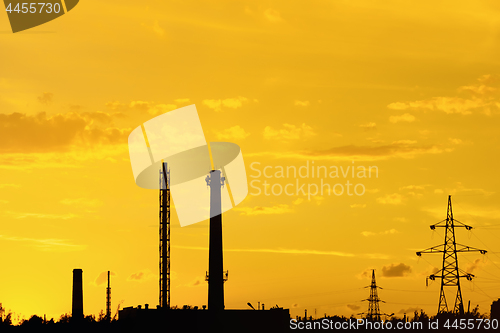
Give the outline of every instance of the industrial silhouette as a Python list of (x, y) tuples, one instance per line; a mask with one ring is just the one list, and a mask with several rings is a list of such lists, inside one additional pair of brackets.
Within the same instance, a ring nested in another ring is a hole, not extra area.
[(160, 251), (159, 276), (160, 276), (159, 283), (159, 306), (165, 309), (170, 309), (170, 172), (167, 163), (162, 162), (162, 167), (160, 170), (160, 221), (159, 225), (160, 243), (159, 247)]
[(206, 279), (208, 282), (208, 309), (212, 311), (219, 311), (224, 310), (224, 283), (227, 279), (228, 273), (223, 276), (223, 257), (222, 234), (221, 189), (224, 185), (225, 177), (221, 177), (221, 170), (212, 170), (206, 178), (207, 185), (210, 187), (210, 217), (209, 248), (209, 270), (206, 274)]
[(73, 269), (73, 282), (72, 305), (72, 319), (76, 321), (82, 320), (84, 316), (83, 311), (83, 269)]
[(360, 315), (365, 315), (366, 320), (375, 321), (381, 321), (381, 315), (392, 316), (393, 314), (390, 315), (380, 312), (380, 308), (379, 303), (381, 302), (386, 303), (379, 298), (377, 289), (384, 289), (378, 285), (377, 287), (375, 276), (375, 271), (376, 270), (372, 269), (372, 274), (371, 281), (370, 285), (365, 288), (370, 288), (370, 294), (368, 299), (362, 301), (369, 301), (367, 312), (357, 314)]
[(106, 320), (109, 322), (111, 319), (111, 296), (110, 277), (110, 271), (108, 271), (107, 274), (108, 280), (107, 278), (108, 285), (107, 283), (106, 294)]
[(455, 227), (463, 227), (470, 231), (472, 227), (454, 219), (452, 209), (451, 194), (448, 198), (447, 219), (430, 226), (431, 230), (435, 230), (436, 227), (445, 227), (444, 244), (432, 247), (422, 251), (416, 252), (417, 257), (424, 253), (443, 253), (442, 269), (436, 273), (427, 277), (432, 280), (439, 278), (441, 279), (441, 285), (438, 309), (438, 313), (449, 312), (445, 291), (445, 287), (457, 288), (453, 312), (460, 314), (464, 314), (464, 309), (461, 289), (460, 284), (460, 278), (464, 277), (471, 281), (474, 275), (459, 269), (457, 252), (472, 252), (477, 251), (484, 255), (487, 251), (456, 243), (455, 234)]
[[(166, 163), (162, 163), (160, 174), (160, 245), (160, 292), (159, 305), (150, 309), (149, 304), (126, 307), (117, 311), (118, 316), (111, 317), (111, 298), (110, 271), (107, 271), (106, 312), (100, 314), (98, 321), (92, 315), (84, 316), (83, 307), (83, 270), (79, 268), (73, 270), (72, 315), (63, 315), (57, 323), (35, 316), (23, 321), (21, 326), (28, 330), (38, 330), (42, 324), (48, 331), (51, 326), (58, 331), (67, 326), (67, 331), (83, 330), (102, 331), (152, 330), (162, 327), (171, 332), (287, 332), (293, 329), (290, 323), (295, 320), (295, 325), (309, 323), (315, 327), (322, 324), (321, 320), (327, 319), (331, 325), (338, 323), (344, 324), (356, 319), (336, 316), (319, 318), (308, 317), (306, 308), (304, 317), (290, 318), (289, 310), (276, 306), (266, 310), (263, 304), (258, 303), (257, 309), (248, 301), (249, 309), (225, 309), (224, 300), (224, 284), (227, 280), (228, 272), (223, 270), (222, 213), (221, 188), (229, 185), (223, 170), (211, 170), (205, 179), (210, 191), (209, 260), (209, 269), (205, 276), (208, 283), (208, 309), (204, 304), (201, 308), (186, 305), (180, 308), (170, 306), (170, 194), (169, 190), (170, 172)], [(444, 244), (418, 252), (419, 257), (422, 253), (443, 253), (443, 269), (428, 278), (432, 279), (441, 278), (441, 287), (438, 312), (434, 317), (427, 316), (422, 310), (419, 315), (416, 310), (412, 319), (405, 314), (403, 319), (393, 317), (394, 313), (390, 314), (382, 313), (380, 309), (380, 303), (386, 303), (378, 296), (378, 289), (384, 289), (376, 284), (375, 269), (372, 270), (370, 285), (365, 287), (370, 289), (369, 297), (362, 301), (368, 301), (368, 308), (366, 312), (360, 313), (367, 322), (381, 322), (381, 316), (387, 316), (385, 322), (408, 324), (426, 324), (433, 320), (465, 318), (482, 319), (487, 317), (480, 314), (477, 307), (471, 311), (464, 311), (460, 286), (460, 278), (472, 279), (474, 275), (461, 271), (458, 266), (457, 252), (480, 251), (483, 255), (486, 251), (455, 243), (454, 227), (473, 228), (454, 219), (452, 209), (451, 196), (448, 196), (447, 219), (431, 226), (433, 230), (437, 227), (446, 227)], [(454, 310), (448, 311), (446, 297), (444, 293), (445, 288), (457, 288)], [(491, 304), (490, 319), (500, 319), (500, 299)], [(10, 313), (3, 319), (4, 310), (0, 303), (0, 327), (12, 325)], [(423, 332), (428, 328), (416, 329), (416, 325), (404, 331)], [(370, 330), (362, 327), (362, 331)]]

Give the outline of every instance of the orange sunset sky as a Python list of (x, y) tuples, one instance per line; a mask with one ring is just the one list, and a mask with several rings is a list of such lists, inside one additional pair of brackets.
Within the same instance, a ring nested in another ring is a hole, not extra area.
[[(414, 252), (443, 243), (443, 228), (432, 232), (428, 226), (446, 218), (447, 195), (452, 194), (455, 218), (474, 227), (473, 231), (457, 230), (457, 242), (490, 251), (485, 256), (475, 253), (459, 255), (460, 268), (477, 276), (472, 282), (462, 280), (463, 298), (484, 313), (500, 295), (500, 187), (498, 150), (500, 117), (500, 4), (496, 1), (325, 1), (177, 1), (83, 0), (69, 13), (42, 26), (12, 35), (6, 13), (0, 14), (0, 303), (23, 318), (34, 314), (56, 318), (71, 311), (72, 269), (83, 268), (85, 314), (96, 314), (105, 307), (105, 271), (112, 271), (112, 308), (158, 303), (158, 191), (139, 188), (133, 178), (126, 141), (131, 130), (154, 116), (195, 103), (207, 140), (236, 142), (243, 151), (248, 179), (283, 185), (296, 182), (296, 178), (266, 178), (249, 167), (305, 166), (377, 166), (379, 177), (323, 179), (325, 183), (359, 183), (366, 187), (365, 195), (337, 195), (328, 192), (310, 197), (302, 195), (249, 195), (239, 206), (223, 215), (224, 267), (229, 270), (229, 281), (225, 283), (225, 308), (247, 308), (247, 302), (288, 307), (292, 316), (307, 314), (351, 315), (367, 310), (369, 269), (376, 269), (382, 311), (400, 316), (421, 309), (435, 315), (438, 305), (440, 280), (425, 286), (425, 278), (441, 266), (440, 254), (417, 257)], [(208, 221), (181, 228), (174, 207), (172, 217), (171, 304), (207, 305)], [(320, 178), (298, 179), (302, 182), (319, 183)], [(454, 304), (454, 295), (448, 295), (448, 304)]]

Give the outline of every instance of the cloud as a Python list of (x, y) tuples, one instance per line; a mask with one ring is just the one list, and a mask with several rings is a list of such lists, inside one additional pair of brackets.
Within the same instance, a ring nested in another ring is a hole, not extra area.
[(156, 115), (162, 114), (177, 109), (177, 105), (173, 104), (158, 104), (154, 102), (138, 101), (133, 101), (129, 104), (129, 108), (134, 109), (140, 110), (140, 111), (149, 113), (150, 114), (155, 116)]
[(483, 263), (481, 259), (477, 259), (472, 262), (468, 264), (467, 265), (465, 269), (466, 272), (468, 273), (472, 273), (482, 266)]
[(414, 313), (415, 311), (419, 312), (421, 309), (422, 308), (414, 307), (410, 307), (406, 309), (400, 309), (398, 312), (398, 314), (404, 314), (406, 313), (408, 315)]
[(304, 107), (309, 106), (310, 102), (308, 101), (303, 101), (295, 100), (294, 105), (296, 106), (300, 106)]
[(398, 116), (391, 116), (390, 115), (389, 120), (391, 123), (406, 122), (411, 122), (415, 121), (416, 117), (408, 113), (405, 113), (405, 114)]
[(407, 186), (401, 187), (398, 189), (403, 190), (425, 190), (425, 187), (430, 185), (409, 185)]
[(97, 207), (102, 206), (103, 202), (97, 199), (89, 199), (85, 198), (69, 199), (68, 198), (60, 201), (61, 204), (72, 206), (94, 207)]
[(55, 214), (35, 213), (31, 213), (11, 212), (6, 212), (10, 215), (17, 219), (31, 218), (46, 219), (57, 219), (66, 220), (80, 217), (81, 216), (72, 213), (64, 214)]
[(451, 143), (456, 145), (461, 144), (464, 142), (460, 139), (456, 138), (448, 138), (448, 139)]
[(121, 129), (114, 127), (101, 127), (94, 124), (93, 118), (73, 112), (64, 114), (57, 114), (53, 116), (49, 116), (45, 113), (39, 113), (35, 115), (28, 115), (19, 113), (5, 114), (0, 114), (0, 153), (25, 153), (59, 151), (69, 150), (73, 146), (94, 146), (97, 144), (109, 144), (126, 143), (130, 129)]
[(248, 102), (248, 99), (244, 97), (240, 96), (239, 97), (214, 100), (216, 99), (209, 99), (203, 100), (203, 104), (217, 112), (221, 112), (222, 110), (222, 106), (229, 108), (235, 109), (239, 108), (243, 106), (243, 103)]
[(242, 140), (249, 136), (251, 134), (249, 133), (248, 133), (242, 128), (238, 125), (231, 127), (220, 132), (216, 132), (217, 139), (222, 140), (229, 140), (233, 139), (238, 140)]
[(3, 188), (18, 188), (22, 185), (16, 184), (0, 184), (0, 189)]
[(294, 211), (286, 204), (280, 204), (275, 206), (269, 207), (258, 206), (252, 207), (237, 207), (233, 209), (242, 213), (240, 215), (254, 216), (255, 215), (264, 215), (281, 214), (290, 213)]
[[(107, 282), (107, 271), (103, 271), (105, 272), (101, 272), (94, 281), (94, 285), (97, 286), (99, 286)], [(111, 271), (110, 274), (111, 276), (115, 276), (116, 275), (115, 273)]]
[(323, 202), (325, 198), (321, 196), (313, 196), (313, 198), (315, 201), (317, 205), (321, 205)]
[(320, 151), (316, 150), (288, 152), (271, 152), (247, 153), (246, 156), (270, 156), (275, 158), (298, 159), (309, 159), (313, 158), (317, 160), (342, 161), (370, 161), (385, 160), (391, 158), (413, 158), (419, 155), (428, 154), (439, 154), (445, 152), (451, 152), (453, 149), (444, 149), (437, 145), (432, 145), (418, 146), (404, 142), (399, 141), (391, 144), (376, 146), (357, 146), (353, 145), (334, 147), (327, 150)]
[(388, 230), (379, 232), (375, 232), (365, 231), (361, 232), (362, 235), (366, 237), (378, 235), (380, 235), (395, 234), (399, 232), (395, 229), (392, 229)]
[(138, 272), (131, 274), (127, 279), (127, 281), (142, 282), (143, 282), (150, 279), (156, 278), (156, 275), (152, 273), (151, 272), (149, 269), (145, 269), (147, 270), (142, 270)]
[(147, 23), (142, 23), (143, 28), (144, 27), (155, 34), (159, 37), (163, 37), (165, 34), (165, 30), (162, 28), (157, 20), (155, 20), (152, 25), (146, 24)]
[(280, 14), (277, 10), (270, 8), (269, 8), (264, 11), (264, 17), (269, 21), (275, 23), (282, 22), (283, 20)]
[[(285, 249), (281, 248), (275, 249), (229, 249), (225, 248), (224, 251), (227, 252), (240, 252), (263, 253), (288, 254), (313, 255), (324, 255), (331, 256), (350, 257), (354, 257), (354, 254), (336, 251), (313, 250), (307, 249)], [(176, 248), (184, 249), (197, 250), (201, 250), (208, 251), (208, 248), (203, 247), (181, 246), (177, 245)]]
[(37, 97), (38, 101), (42, 104), (47, 105), (51, 103), (53, 99), (53, 94), (49, 92), (44, 92), (41, 96)]
[(392, 143), (392, 144), (380, 146), (357, 146), (353, 145), (336, 147), (326, 150), (293, 151), (289, 152), (284, 151), (274, 152), (270, 151), (251, 153), (245, 153), (249, 157), (259, 157), (266, 156), (281, 159), (310, 159), (330, 161), (373, 161), (386, 160), (392, 158), (414, 158), (419, 155), (430, 154), (439, 154), (453, 151), (453, 149), (447, 148), (444, 149), (437, 145), (433, 145), (417, 146), (399, 143)]
[(349, 206), (351, 207), (349, 208), (366, 208), (366, 204), (353, 204)]
[(0, 240), (12, 241), (17, 242), (23, 242), (27, 243), (33, 247), (38, 249), (42, 251), (59, 252), (78, 251), (83, 250), (87, 247), (84, 245), (78, 245), (70, 243), (67, 240), (63, 239), (50, 238), (46, 239), (41, 239), (22, 237), (10, 236), (0, 235)]
[(358, 306), (360, 305), (350, 304), (345, 305), (351, 310), (356, 311), (360, 309), (362, 307)]
[(412, 271), (410, 266), (403, 264), (405, 263), (400, 263), (398, 264), (393, 264), (385, 266), (383, 266), (382, 271), (382, 276), (385, 277), (404, 277), (408, 275)]
[(180, 99), (176, 99), (175, 102), (179, 104), (186, 104), (190, 102), (190, 99), (188, 98), (182, 98)]
[(456, 114), (469, 115), (473, 113), (481, 113), (487, 115), (494, 113), (498, 113), (500, 109), (500, 91), (497, 77), (490, 75), (484, 75), (479, 78), (475, 84), (459, 87), (456, 93), (468, 96), (442, 96), (434, 97), (424, 100), (420, 100), (409, 102), (397, 102), (389, 104), (387, 107), (394, 110), (412, 110), (435, 111), (440, 111), (449, 114)]
[(392, 193), (394, 194), (386, 195), (387, 196), (377, 198), (377, 202), (383, 204), (388, 204), (397, 205), (402, 203), (403, 199), (403, 198), (400, 194), (396, 193)]
[(161, 37), (165, 34), (165, 30), (160, 26), (158, 21), (155, 21), (152, 28), (155, 34), (156, 34)]
[(297, 126), (285, 123), (282, 129), (276, 130), (269, 126), (265, 127), (263, 135), (265, 139), (270, 140), (276, 140), (285, 141), (302, 139), (310, 137), (316, 135), (312, 128), (304, 123), (300, 126)]
[(376, 123), (374, 122), (370, 122), (368, 123), (359, 125), (359, 127), (363, 128), (367, 130), (376, 129)]

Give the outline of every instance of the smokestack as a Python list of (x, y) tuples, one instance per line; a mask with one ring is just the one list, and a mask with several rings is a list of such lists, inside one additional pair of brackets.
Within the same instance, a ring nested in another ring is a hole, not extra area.
[(222, 227), (221, 194), (221, 188), (224, 182), (224, 177), (221, 178), (221, 170), (212, 170), (206, 180), (208, 185), (210, 186), (210, 213), (209, 256), (208, 289), (208, 310), (224, 310), (223, 267)]
[(73, 284), (72, 307), (72, 319), (83, 319), (84, 315), (83, 314), (83, 278), (82, 280), (83, 270), (81, 269), (73, 269)]

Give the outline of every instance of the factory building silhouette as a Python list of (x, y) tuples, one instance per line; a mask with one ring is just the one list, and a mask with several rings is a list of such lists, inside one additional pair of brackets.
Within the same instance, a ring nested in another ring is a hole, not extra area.
[[(160, 303), (156, 308), (152, 308), (147, 304), (134, 307), (126, 307), (119, 311), (119, 320), (126, 322), (128, 326), (144, 327), (144, 325), (162, 325), (174, 330), (180, 329), (194, 332), (207, 330), (221, 332), (230, 332), (236, 330), (240, 332), (253, 332), (265, 328), (266, 331), (280, 332), (288, 330), (289, 310), (277, 307), (268, 310), (254, 309), (229, 310), (225, 309), (224, 296), (224, 285), (228, 277), (228, 271), (224, 271), (223, 266), (222, 211), (221, 207), (222, 203), (221, 188), (227, 184), (226, 178), (221, 170), (211, 170), (205, 179), (210, 191), (209, 251), (209, 268), (205, 278), (208, 283), (208, 308), (203, 305), (201, 309), (196, 306), (192, 308), (185, 306), (181, 309), (170, 309), (170, 273), (170, 257), (169, 253), (170, 243), (170, 200), (169, 186), (170, 174), (167, 163), (163, 163), (160, 172)], [(168, 238), (164, 237), (168, 234)]]

